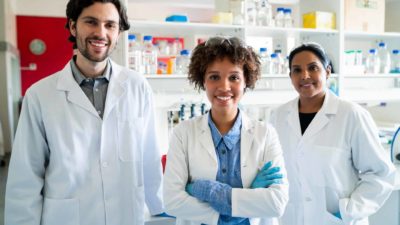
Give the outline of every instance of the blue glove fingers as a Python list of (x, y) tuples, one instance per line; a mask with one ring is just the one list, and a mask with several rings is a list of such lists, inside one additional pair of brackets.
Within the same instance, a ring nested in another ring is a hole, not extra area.
[(189, 195), (193, 196), (193, 183), (188, 183), (185, 188), (185, 190)]
[(273, 180), (268, 180), (263, 183), (263, 187), (266, 188), (267, 188), (273, 184), (282, 184), (282, 180), (280, 179), (277, 179)]
[(333, 213), (334, 216), (340, 219), (342, 219), (340, 212), (335, 212), (337, 213)]
[(170, 218), (174, 218), (176, 217), (166, 214), (168, 213), (163, 212), (163, 213), (155, 215), (155, 216), (160, 217), (166, 217)]
[(270, 161), (264, 164), (264, 166), (259, 170), (261, 171), (268, 170), (272, 165), (272, 161)]
[(283, 175), (280, 173), (277, 173), (273, 174), (264, 176), (265, 181), (266, 180), (270, 180), (281, 179), (283, 178)]
[(267, 170), (263, 171), (262, 170), (262, 174), (263, 176), (267, 175), (270, 175), (276, 173), (280, 171), (280, 167), (274, 167)]

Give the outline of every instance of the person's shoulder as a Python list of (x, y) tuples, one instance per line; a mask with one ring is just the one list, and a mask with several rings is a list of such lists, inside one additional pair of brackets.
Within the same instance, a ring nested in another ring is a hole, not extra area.
[(338, 107), (338, 111), (341, 115), (342, 116), (349, 118), (358, 120), (361, 118), (371, 117), (369, 111), (359, 104), (345, 99), (339, 98), (337, 98), (338, 103), (339, 101)]
[(60, 75), (61, 71), (59, 71), (55, 73), (45, 77), (36, 82), (29, 87), (26, 92), (26, 95), (39, 94), (39, 95), (42, 94), (48, 95), (52, 90), (56, 90), (57, 81)]
[(205, 118), (208, 114), (206, 114), (204, 115), (192, 118), (188, 120), (181, 121), (174, 129), (184, 132), (188, 132), (190, 130), (195, 130), (200, 129), (200, 126), (202, 126)]

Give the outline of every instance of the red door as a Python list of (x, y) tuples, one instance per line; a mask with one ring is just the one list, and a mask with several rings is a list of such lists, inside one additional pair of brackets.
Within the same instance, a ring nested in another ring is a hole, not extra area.
[[(68, 41), (69, 33), (67, 29), (65, 28), (66, 18), (48, 17), (24, 16), (17, 16), (17, 44), (20, 52), (21, 70), (21, 86), (22, 95), (25, 95), (26, 90), (34, 83), (43, 78), (63, 68), (67, 62), (71, 59), (73, 51), (72, 47), (72, 43)], [(36, 64), (36, 70), (27, 70), (28, 66), (33, 63)]]

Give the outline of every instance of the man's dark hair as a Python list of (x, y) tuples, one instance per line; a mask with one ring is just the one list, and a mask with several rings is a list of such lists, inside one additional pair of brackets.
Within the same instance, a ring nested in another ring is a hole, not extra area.
[[(125, 6), (119, 1), (121, 0), (70, 0), (67, 4), (66, 12), (67, 20), (65, 27), (69, 30), (70, 28), (69, 21), (71, 20), (75, 22), (76, 22), (81, 13), (82, 13), (83, 9), (92, 5), (97, 2), (102, 3), (110, 3), (114, 4), (114, 5), (118, 11), (119, 15), (119, 28), (120, 32), (128, 30), (130, 26)], [(68, 39), (70, 39), (68, 40), (74, 43), (73, 49), (77, 48), (76, 43), (76, 39), (71, 33)]]

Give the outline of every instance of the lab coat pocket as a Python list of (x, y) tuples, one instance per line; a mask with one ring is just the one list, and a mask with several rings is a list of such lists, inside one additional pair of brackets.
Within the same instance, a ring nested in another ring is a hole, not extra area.
[(143, 145), (142, 140), (143, 126), (144, 122), (142, 117), (137, 117), (135, 118), (130, 118), (129, 120), (125, 120), (120, 118), (118, 120), (118, 143), (117, 141), (118, 147), (118, 153), (120, 160), (125, 162), (142, 161), (142, 151), (143, 151), (142, 147)]
[(352, 165), (351, 158), (351, 152), (340, 148), (328, 146), (320, 146), (314, 145), (309, 153), (310, 153), (307, 157), (310, 161), (308, 169), (309, 174), (312, 174), (311, 178), (314, 180), (314, 184), (320, 186), (326, 186), (333, 187), (337, 189), (342, 189), (341, 185), (343, 180), (347, 180), (347, 178), (351, 172)]
[(42, 225), (52, 225), (56, 224), (59, 225), (80, 225), (79, 218), (79, 203), (77, 199), (56, 199), (44, 198), (44, 202), (42, 216)]

